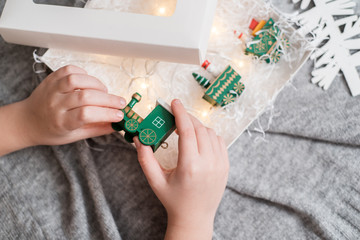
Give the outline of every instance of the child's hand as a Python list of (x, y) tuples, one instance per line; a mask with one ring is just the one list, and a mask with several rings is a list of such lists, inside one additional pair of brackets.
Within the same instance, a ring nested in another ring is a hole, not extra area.
[(213, 130), (205, 127), (195, 118), (188, 114), (178, 99), (172, 102), (172, 109), (175, 116), (177, 131), (179, 135), (179, 149), (178, 164), (177, 168), (169, 172), (163, 171), (155, 157), (150, 147), (142, 145), (137, 138), (134, 139), (137, 149), (139, 162), (153, 190), (166, 209), (168, 214), (168, 227), (165, 239), (211, 239), (212, 235), (213, 223), (216, 211), (221, 200), (227, 182), (229, 166), (227, 151), (225, 144), (222, 138), (217, 136)]
[(126, 104), (123, 98), (113, 95), (107, 94), (107, 88), (97, 79), (88, 75), (83, 69), (73, 66), (66, 66), (51, 74), (36, 88), (29, 98), (22, 102), (22, 109), (23, 123), (26, 129), (27, 137), (30, 141), (30, 145), (60, 145), (91, 137), (99, 136), (113, 132), (110, 122), (118, 122), (122, 120), (124, 114), (119, 109), (124, 108)]

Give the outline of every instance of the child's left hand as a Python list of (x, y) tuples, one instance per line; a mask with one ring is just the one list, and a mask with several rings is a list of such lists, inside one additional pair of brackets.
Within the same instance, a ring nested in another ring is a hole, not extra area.
[(112, 122), (120, 122), (123, 118), (123, 113), (120, 109), (124, 108), (126, 105), (125, 99), (117, 96), (108, 94), (107, 89), (98, 79), (88, 75), (83, 69), (73, 66), (66, 66), (48, 76), (35, 90), (28, 99), (24, 100), (24, 115), (27, 116), (25, 122), (27, 123), (29, 132), (34, 145), (44, 144), (49, 145), (61, 145), (79, 140), (111, 133), (113, 131), (110, 124)]
[(120, 122), (123, 118), (123, 112), (118, 109), (123, 109), (126, 105), (125, 99), (107, 93), (107, 88), (97, 79), (88, 75), (83, 69), (73, 66), (66, 66), (51, 74), (34, 90), (30, 97), (20, 102), (16, 103), (0, 108), (0, 129), (3, 135), (0, 139), (0, 156), (7, 153), (31, 146), (38, 145), (61, 145), (92, 137), (108, 134), (113, 132), (110, 122)]

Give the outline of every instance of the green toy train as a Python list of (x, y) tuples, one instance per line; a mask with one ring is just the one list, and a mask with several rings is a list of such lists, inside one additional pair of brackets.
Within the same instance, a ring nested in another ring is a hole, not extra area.
[(241, 82), (241, 76), (229, 65), (223, 72), (218, 75), (216, 79), (212, 83), (204, 77), (196, 73), (193, 73), (193, 76), (198, 83), (204, 88), (206, 89), (203, 99), (210, 103), (211, 105), (216, 106), (225, 106), (229, 104), (234, 102), (243, 92), (246, 86)]
[(136, 103), (140, 102), (142, 97), (138, 92), (132, 95), (132, 99), (126, 107), (122, 110), (124, 114), (124, 119), (117, 123), (112, 123), (112, 128), (116, 131), (125, 131), (125, 139), (132, 144), (134, 136), (138, 136), (141, 143), (148, 146), (151, 146), (154, 152), (160, 147), (176, 128), (175, 123), (175, 119), (172, 113), (170, 106), (160, 99), (157, 100), (157, 105), (153, 111), (144, 119), (140, 117), (137, 113), (132, 110)]

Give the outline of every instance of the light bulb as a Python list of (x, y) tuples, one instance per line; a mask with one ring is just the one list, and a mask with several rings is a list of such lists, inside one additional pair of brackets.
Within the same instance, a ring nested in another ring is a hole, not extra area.
[(238, 65), (240, 68), (244, 67), (244, 62), (243, 61), (239, 61), (238, 64)]
[(146, 89), (148, 86), (146, 83), (142, 83), (141, 87), (143, 88), (141, 89)]
[(148, 106), (149, 111), (150, 110), (152, 110), (152, 105), (150, 103)]
[(208, 116), (208, 112), (207, 111), (203, 111), (202, 113), (202, 117), (207, 117)]
[(218, 32), (217, 28), (214, 26), (211, 31), (212, 31), (213, 34), (217, 34)]
[(158, 11), (160, 15), (164, 15), (166, 11), (166, 8), (164, 7), (160, 7)]

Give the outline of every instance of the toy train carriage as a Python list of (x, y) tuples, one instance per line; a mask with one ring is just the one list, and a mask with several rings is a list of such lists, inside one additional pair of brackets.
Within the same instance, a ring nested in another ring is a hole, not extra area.
[[(276, 63), (280, 60), (281, 55), (283, 54), (284, 50), (290, 47), (289, 40), (285, 36), (280, 30), (278, 26), (275, 25), (273, 20), (271, 17), (267, 22), (263, 20), (255, 26), (257, 22), (253, 20), (250, 27), (252, 30), (254, 26), (253, 36), (255, 36), (252, 42), (248, 44), (248, 46), (245, 52), (247, 54), (252, 54), (260, 57), (264, 55), (268, 55), (268, 58), (265, 59), (267, 63), (271, 62)], [(261, 30), (262, 32), (258, 34)]]
[(245, 85), (240, 82), (241, 76), (229, 65), (224, 72), (219, 75), (215, 80), (207, 89), (203, 98), (211, 104), (216, 105), (225, 106), (235, 101), (236, 97), (240, 96), (245, 89)]
[(157, 101), (157, 105), (153, 111), (144, 119), (132, 110), (136, 103), (140, 102), (142, 96), (138, 93), (135, 93), (132, 97), (132, 99), (128, 105), (122, 110), (124, 113), (124, 119), (117, 123), (112, 123), (113, 129), (117, 131), (125, 131), (125, 139), (132, 144), (134, 136), (138, 136), (141, 143), (148, 146), (151, 146), (154, 152), (160, 147), (176, 128), (175, 123), (175, 119), (172, 114), (170, 106), (160, 99)]

